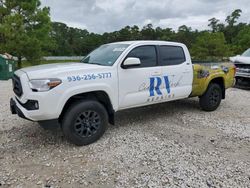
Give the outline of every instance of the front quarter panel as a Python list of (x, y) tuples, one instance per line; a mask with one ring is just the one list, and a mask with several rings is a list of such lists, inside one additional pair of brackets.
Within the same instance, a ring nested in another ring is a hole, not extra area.
[[(29, 111), (23, 108), (18, 103), (18, 106), (23, 112), (26, 117), (27, 118), (34, 121), (40, 121), (44, 120), (57, 119), (60, 115), (66, 102), (73, 96), (79, 94), (96, 91), (102, 91), (106, 92), (109, 97), (115, 111), (117, 108), (118, 98), (117, 89), (117, 85), (116, 72), (114, 68), (115, 67), (96, 66), (88, 69), (80, 67), (78, 70), (58, 71), (55, 71), (54, 74), (47, 75), (47, 78), (58, 78), (62, 80), (62, 83), (49, 91), (43, 92), (35, 92), (30, 89), (29, 84), (30, 77), (23, 71), (17, 71), (15, 74), (20, 77), (22, 83), (23, 91), (23, 95), (20, 97), (15, 96), (21, 103), (25, 103), (28, 100), (37, 100), (39, 103), (39, 110), (35, 110)], [(38, 77), (35, 79), (45, 78), (45, 75), (35, 75)]]
[(66, 103), (71, 97), (79, 94), (97, 91), (104, 91), (109, 97), (111, 102), (114, 109), (114, 110), (117, 109), (117, 101), (118, 101), (116, 92), (117, 90), (117, 85), (116, 72), (115, 72), (113, 67), (103, 67), (103, 65), (101, 69), (99, 68), (94, 70), (90, 70), (86, 72), (79, 71), (75, 72), (71, 72), (66, 74), (61, 75), (57, 75), (62, 79), (62, 86), (57, 90), (56, 94), (60, 98), (56, 105), (58, 110), (57, 117), (61, 114), (63, 108)]

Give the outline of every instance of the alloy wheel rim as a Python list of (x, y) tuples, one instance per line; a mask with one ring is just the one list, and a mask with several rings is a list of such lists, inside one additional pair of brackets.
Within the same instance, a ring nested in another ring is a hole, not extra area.
[(211, 92), (211, 93), (209, 97), (210, 104), (212, 104), (214, 106), (218, 104), (220, 95), (219, 96), (219, 91), (215, 89)]
[(101, 119), (99, 114), (98, 113), (94, 111), (88, 110), (89, 111), (85, 111), (79, 114), (74, 124), (74, 130), (77, 134), (77, 135), (86, 138), (84, 137), (89, 137), (95, 134), (99, 128), (101, 123)]

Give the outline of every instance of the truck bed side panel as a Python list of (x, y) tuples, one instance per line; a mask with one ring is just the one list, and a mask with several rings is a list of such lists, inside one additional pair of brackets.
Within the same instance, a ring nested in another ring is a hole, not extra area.
[(206, 64), (195, 64), (193, 65), (194, 75), (192, 91), (190, 97), (199, 96), (203, 95), (207, 88), (210, 82), (214, 79), (218, 78), (222, 78), (224, 83), (225, 89), (226, 89), (233, 86), (234, 80), (235, 70), (235, 66), (231, 63), (208, 63)]

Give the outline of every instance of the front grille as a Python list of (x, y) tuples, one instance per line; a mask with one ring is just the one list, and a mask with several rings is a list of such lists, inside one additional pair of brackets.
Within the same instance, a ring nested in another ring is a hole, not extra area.
[(250, 64), (236, 63), (235, 64), (235, 65), (237, 68), (250, 69)]
[(12, 77), (13, 89), (14, 93), (19, 97), (21, 97), (23, 93), (21, 82), (19, 77), (15, 75)]
[(246, 73), (250, 73), (250, 69), (239, 68), (235, 69), (238, 71), (236, 72)]

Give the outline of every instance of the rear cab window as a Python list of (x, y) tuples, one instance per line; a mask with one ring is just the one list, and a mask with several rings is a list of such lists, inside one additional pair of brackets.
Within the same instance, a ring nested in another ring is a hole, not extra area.
[(166, 66), (177, 65), (184, 63), (186, 60), (185, 54), (183, 48), (179, 46), (175, 46), (161, 45), (163, 46), (159, 46), (159, 50), (160, 56), (159, 58), (160, 60), (159, 64), (162, 66)]

